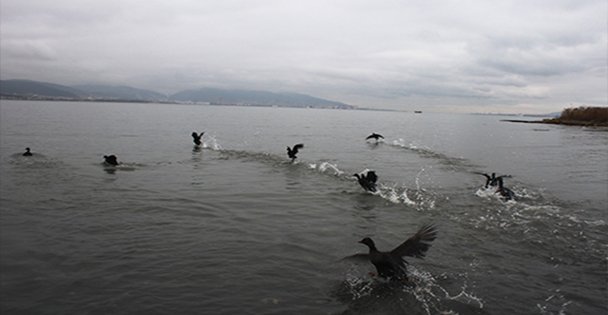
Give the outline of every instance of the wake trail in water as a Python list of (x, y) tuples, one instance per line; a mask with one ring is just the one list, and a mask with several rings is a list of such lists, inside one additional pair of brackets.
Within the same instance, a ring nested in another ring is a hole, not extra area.
[[(291, 161), (285, 157), (270, 153), (262, 152), (255, 152), (244, 150), (240, 150), (224, 149), (216, 138), (210, 136), (203, 144), (204, 149), (210, 150), (220, 153), (222, 159), (236, 159), (267, 164), (274, 168), (300, 168), (304, 170), (311, 170), (317, 173), (337, 179), (342, 182), (347, 182), (356, 189), (360, 189), (355, 177), (349, 174), (354, 174), (356, 171), (341, 169), (337, 162), (328, 160), (312, 161), (314, 162), (298, 160)], [(419, 178), (424, 171), (424, 169), (417, 174), (416, 181), (417, 188), (411, 189), (399, 184), (382, 182), (378, 183), (378, 190), (375, 192), (365, 192), (396, 204), (401, 204), (421, 210), (427, 209), (435, 207), (435, 200), (436, 196), (421, 187)]]
[(459, 158), (450, 156), (433, 150), (429, 147), (419, 145), (413, 142), (407, 143), (404, 139), (400, 138), (387, 143), (392, 147), (402, 149), (415, 153), (422, 157), (439, 161), (443, 165), (450, 167), (456, 170), (461, 170), (469, 168), (474, 166), (471, 162), (464, 158)]

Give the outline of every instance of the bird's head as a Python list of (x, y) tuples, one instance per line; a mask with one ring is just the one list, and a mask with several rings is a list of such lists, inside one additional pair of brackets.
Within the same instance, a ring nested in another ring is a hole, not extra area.
[(358, 179), (360, 179), (360, 174), (356, 173), (352, 175)]
[(371, 249), (376, 249), (374, 241), (370, 238), (369, 237), (365, 237), (365, 238), (358, 242), (366, 245)]

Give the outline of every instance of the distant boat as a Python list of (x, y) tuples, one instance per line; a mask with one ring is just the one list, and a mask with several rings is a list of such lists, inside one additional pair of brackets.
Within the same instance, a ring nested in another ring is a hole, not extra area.
[(414, 111), (414, 113), (419, 114), (423, 112), (419, 110), (415, 110), (417, 111)]

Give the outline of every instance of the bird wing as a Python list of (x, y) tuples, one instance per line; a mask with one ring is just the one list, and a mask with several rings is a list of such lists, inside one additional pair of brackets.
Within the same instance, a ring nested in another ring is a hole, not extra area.
[(374, 138), (374, 134), (372, 134), (368, 136), (367, 135), (366, 140)]
[(432, 225), (425, 225), (415, 234), (390, 252), (393, 255), (401, 257), (404, 256), (409, 256), (419, 258), (423, 258), (426, 252), (431, 246), (430, 242), (431, 242), (436, 238), (437, 234), (436, 228)]
[(366, 177), (367, 180), (373, 183), (377, 183), (376, 182), (378, 178), (375, 172), (373, 171), (368, 171)]
[(376, 134), (377, 137), (384, 139), (385, 138), (381, 135), (380, 134)]
[(304, 145), (300, 143), (301, 144), (298, 144), (294, 145), (292, 150), (293, 150), (294, 153), (297, 153), (300, 148), (301, 150), (304, 146)]

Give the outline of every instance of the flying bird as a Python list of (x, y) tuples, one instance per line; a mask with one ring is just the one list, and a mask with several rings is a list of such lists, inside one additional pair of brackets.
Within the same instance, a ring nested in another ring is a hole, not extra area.
[(373, 171), (369, 171), (365, 174), (362, 174), (356, 173), (352, 175), (357, 178), (358, 182), (364, 190), (372, 192), (376, 192), (377, 191), (376, 187), (376, 183), (378, 178), (375, 172)]
[(204, 132), (201, 132), (200, 135), (196, 132), (192, 132), (193, 141), (196, 145), (200, 145), (202, 144), (201, 139), (203, 136)]
[(425, 225), (415, 234), (391, 251), (385, 252), (379, 251), (371, 238), (367, 237), (358, 242), (366, 245), (369, 249), (369, 254), (361, 253), (346, 257), (345, 259), (352, 259), (362, 261), (370, 261), (375, 267), (377, 272), (380, 277), (398, 280), (407, 280), (407, 270), (406, 265), (408, 264), (403, 257), (408, 256), (423, 259), (430, 246), (432, 241), (436, 239), (437, 233), (436, 228), (432, 225)]
[(105, 163), (109, 164), (110, 165), (117, 166), (119, 164), (115, 155), (108, 155), (110, 156), (103, 155)]
[(30, 156), (34, 155), (30, 152), (30, 148), (28, 147), (24, 149), (27, 151), (22, 154), (24, 156)]
[(384, 139), (385, 138), (381, 135), (376, 133), (373, 133), (367, 137), (366, 136), (366, 140), (372, 139), (376, 139), (374, 140), (379, 141), (380, 138)]
[(288, 157), (292, 159), (292, 163), (297, 157), (296, 155), (298, 152), (298, 150), (304, 148), (304, 145), (300, 143), (293, 146), (293, 149), (289, 147), (287, 147), (287, 151)]

